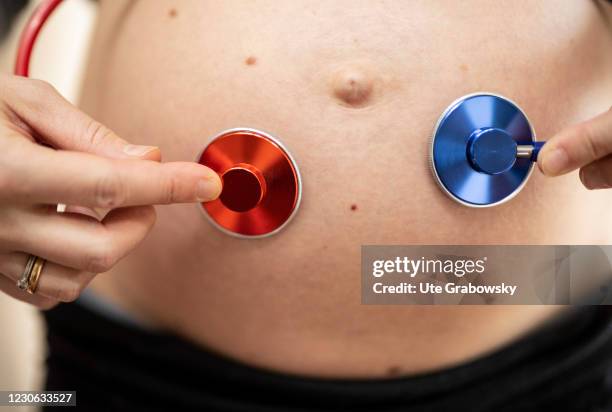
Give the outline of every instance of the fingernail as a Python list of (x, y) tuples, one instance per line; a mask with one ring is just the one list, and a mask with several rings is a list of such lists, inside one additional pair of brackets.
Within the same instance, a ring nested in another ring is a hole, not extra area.
[(215, 199), (219, 196), (222, 189), (220, 179), (217, 177), (212, 177), (210, 178), (202, 179), (197, 183), (196, 192), (196, 196), (198, 201), (203, 202), (210, 201)]
[(136, 145), (129, 144), (124, 147), (123, 152), (128, 155), (131, 156), (140, 157), (154, 150), (157, 150), (158, 148), (154, 146), (150, 146)]
[(567, 168), (569, 163), (569, 159), (565, 151), (560, 148), (556, 148), (551, 152), (545, 155), (542, 160), (542, 171), (547, 175), (557, 175), (563, 172)]
[(590, 190), (597, 189), (601, 189), (609, 187), (608, 183), (604, 177), (600, 168), (590, 168), (590, 170), (581, 169), (579, 175), (582, 182), (585, 187)]

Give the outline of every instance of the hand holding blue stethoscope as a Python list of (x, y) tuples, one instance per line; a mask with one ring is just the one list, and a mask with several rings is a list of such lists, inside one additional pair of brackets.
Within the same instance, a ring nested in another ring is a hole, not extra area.
[(516, 195), (525, 185), (537, 161), (541, 171), (548, 176), (556, 176), (580, 168), (580, 178), (588, 189), (607, 188), (612, 187), (612, 111), (608, 111), (586, 122), (566, 128), (545, 142), (537, 141), (535, 132), (525, 113), (511, 99), (492, 93), (475, 93), (458, 98), (444, 110), (435, 127), (430, 146), (430, 159), (433, 173), (442, 190), (454, 200), (468, 207), (490, 207), (506, 202)]
[(548, 140), (540, 152), (537, 162), (540, 169), (546, 176), (558, 176), (579, 169), (580, 180), (587, 189), (603, 189), (612, 187), (612, 107), (608, 111), (601, 114), (592, 119), (565, 129), (558, 133)]

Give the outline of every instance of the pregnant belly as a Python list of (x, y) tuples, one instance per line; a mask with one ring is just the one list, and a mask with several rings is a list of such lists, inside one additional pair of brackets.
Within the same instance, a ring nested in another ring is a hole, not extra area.
[(427, 166), (428, 137), (440, 112), (459, 95), (484, 90), (506, 95), (523, 107), (543, 139), (565, 126), (607, 109), (612, 101), (612, 41), (596, 3), (576, 2), (559, 7), (558, 2), (374, 2), (365, 1), (303, 2), (230, 2), (174, 1), (172, 6), (154, 2), (123, 3), (111, 1), (102, 3), (82, 100), (83, 108), (131, 142), (160, 145), (166, 160), (194, 160), (209, 138), (221, 130), (241, 126), (262, 129), (278, 136), (294, 155), (301, 169), (304, 182), (302, 208), (281, 234), (253, 241), (230, 237), (213, 228), (194, 204), (158, 207), (158, 225), (142, 247), (110, 273), (97, 277), (94, 288), (128, 310), (218, 352), (258, 366), (295, 373), (325, 376), (381, 376), (440, 368), (478, 356), (522, 335), (559, 310), (553, 307), (456, 307), (364, 306), (360, 304), (360, 246), (364, 244), (548, 244), (609, 243), (611, 194), (586, 192), (575, 175), (547, 180), (536, 171), (524, 190), (514, 200), (493, 209), (470, 209), (452, 202), (437, 187)]

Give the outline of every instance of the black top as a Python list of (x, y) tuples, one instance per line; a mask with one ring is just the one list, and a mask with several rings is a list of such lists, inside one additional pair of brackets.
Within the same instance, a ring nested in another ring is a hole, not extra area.
[[(171, 334), (151, 332), (107, 318), (78, 304), (63, 304), (45, 313), (48, 329), (47, 390), (76, 390), (78, 411), (206, 411), (251, 412), (443, 412), (451, 411), (488, 412), (562, 411), (599, 412), (612, 410), (612, 346), (611, 307), (599, 306), (577, 308), (536, 331), (494, 352), (458, 366), (430, 373), (390, 379), (364, 379), (360, 380), (322, 379), (286, 375), (252, 367), (213, 353)], [(410, 342), (406, 341), (406, 351), (410, 350)], [(318, 356), (314, 349), (310, 356)]]

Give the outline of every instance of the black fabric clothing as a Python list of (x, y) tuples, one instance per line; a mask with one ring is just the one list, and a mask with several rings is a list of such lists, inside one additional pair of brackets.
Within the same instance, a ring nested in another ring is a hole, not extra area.
[[(388, 379), (350, 380), (305, 378), (260, 370), (209, 352), (178, 337), (149, 331), (113, 321), (76, 304), (63, 304), (45, 313), (49, 342), (47, 390), (77, 390), (77, 409), (85, 411), (123, 411), (146, 410), (181, 411), (245, 411), (251, 412), (302, 411), (378, 411), (382, 412), (489, 411), (612, 411), (612, 383), (609, 378), (612, 361), (612, 340), (611, 311), (606, 307), (584, 307), (493, 353), (457, 367), (411, 377)], [(406, 350), (410, 351), (410, 342), (406, 341)]]

